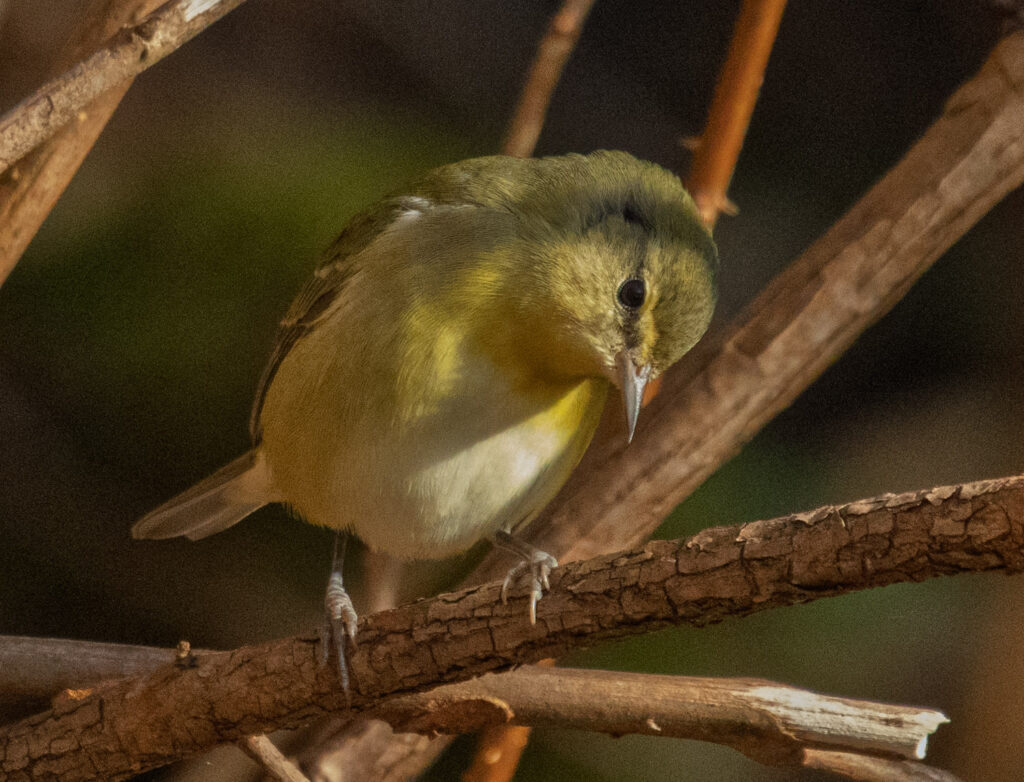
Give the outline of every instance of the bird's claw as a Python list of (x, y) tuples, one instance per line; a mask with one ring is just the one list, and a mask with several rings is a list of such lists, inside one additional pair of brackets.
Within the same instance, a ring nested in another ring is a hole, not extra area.
[(345, 652), (346, 638), (354, 648), (358, 618), (352, 601), (344, 587), (340, 571), (334, 571), (330, 576), (325, 596), (325, 616), (321, 638), (320, 664), (324, 666), (328, 663), (332, 642), (336, 650), (338, 670), (344, 692), (349, 696), (349, 674)]
[(545, 591), (550, 589), (549, 575), (552, 570), (558, 566), (557, 560), (552, 556), (538, 549), (532, 549), (528, 552), (518, 551), (524, 559), (509, 570), (502, 584), (500, 596), (503, 604), (507, 603), (509, 589), (521, 575), (528, 571), (530, 575), (530, 588), (529, 617), (531, 625), (536, 624), (536, 606)]

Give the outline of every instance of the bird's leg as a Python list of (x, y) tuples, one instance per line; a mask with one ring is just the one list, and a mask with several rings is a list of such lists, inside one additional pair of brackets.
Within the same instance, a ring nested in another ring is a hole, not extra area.
[[(346, 639), (354, 645), (358, 618), (351, 599), (344, 587), (342, 574), (347, 538), (339, 531), (335, 538), (332, 557), (332, 565), (325, 596), (325, 616), (321, 639), (321, 665), (327, 664), (332, 641), (336, 649), (338, 669), (343, 689), (347, 697), (349, 696), (349, 676), (345, 650)], [(339, 538), (342, 541), (339, 552)]]
[(521, 574), (530, 571), (530, 589), (529, 616), (531, 625), (536, 623), (536, 605), (545, 590), (550, 588), (549, 573), (558, 566), (557, 560), (549, 554), (529, 544), (515, 538), (507, 531), (501, 530), (495, 534), (495, 544), (518, 555), (523, 560), (508, 571), (501, 588), (501, 599), (503, 604), (507, 602), (508, 590)]

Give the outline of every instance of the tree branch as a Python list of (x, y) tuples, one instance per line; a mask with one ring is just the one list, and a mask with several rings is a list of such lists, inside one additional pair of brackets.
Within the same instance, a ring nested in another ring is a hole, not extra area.
[[(389, 700), (368, 714), (389, 724), (397, 731), (435, 736), (439, 733), (455, 734), (496, 727), (558, 725), (619, 735), (631, 733), (712, 741), (730, 746), (758, 761), (772, 765), (803, 764), (803, 750), (813, 748), (923, 760), (928, 735), (947, 719), (937, 711), (824, 696), (771, 682), (753, 680), (666, 676), (528, 666), (500, 675), (490, 675)], [(83, 698), (84, 689), (116, 676), (150, 672), (171, 659), (169, 650), (150, 647), (0, 636), (0, 693), (13, 684), (26, 691), (24, 678), (33, 683), (28, 692), (35, 697), (50, 697), (60, 689), (76, 688), (60, 698)], [(237, 743), (279, 780), (303, 780), (301, 773), (265, 736), (249, 736)], [(46, 662), (41, 666), (30, 658), (31, 653), (41, 653)], [(43, 670), (53, 671), (45, 680), (37, 677)], [(211, 651), (192, 652), (203, 657)]]
[(728, 207), (727, 192), (763, 80), (764, 74), (787, 0), (744, 0), (738, 17), (726, 60), (717, 83), (705, 130), (696, 145), (690, 172), (686, 180), (686, 185), (694, 199), (703, 220), (709, 228), (713, 227), (719, 213)]
[[(4, 282), (86, 156), (130, 85), (130, 81), (104, 93), (78, 113), (75, 120), (0, 176), (0, 286)], [(159, 4), (159, 0), (95, 0), (85, 12), (70, 44), (54, 70), (59, 72), (86, 56), (124, 26), (135, 23)]]
[(277, 782), (311, 782), (297, 766), (284, 756), (266, 735), (260, 734), (246, 737), (238, 742), (239, 747), (262, 767), (267, 776)]
[(759, 762), (771, 765), (803, 765), (803, 750), (810, 748), (920, 760), (925, 756), (928, 735), (949, 720), (938, 711), (902, 706), (893, 706), (826, 696), (761, 680), (682, 677), (605, 671), (527, 666), (505, 674), (485, 676), (426, 692), (393, 698), (371, 713), (403, 732), (460, 734), (499, 724), (566, 727), (618, 735), (635, 734), (702, 740), (728, 745)]
[(78, 115), (93, 99), (137, 75), (169, 54), (210, 25), (241, 4), (245, 0), (170, 0), (134, 27), (124, 29), (107, 44), (64, 74), (49, 82), (0, 118), (0, 174), (27, 153), (51, 137), (62, 127)]
[(528, 157), (533, 154), (554, 92), (566, 64), (577, 43), (594, 0), (564, 0), (563, 5), (551, 20), (545, 34), (542, 38), (518, 102), (506, 137), (502, 147), (502, 154), (519, 157)]
[[(640, 550), (570, 564), (554, 571), (551, 592), (540, 604), (536, 626), (525, 621), (525, 594), (501, 605), (498, 582), (441, 596), (364, 618), (350, 663), (353, 680), (352, 705), (357, 711), (381, 704), (385, 698), (502, 670), (608, 639), (646, 632), (673, 624), (703, 626), (728, 618), (867, 588), (949, 574), (990, 571), (1019, 572), (1024, 566), (1024, 475), (912, 493), (891, 495), (740, 526), (706, 530), (683, 542), (653, 541)], [(349, 711), (332, 668), (318, 666), (317, 640), (300, 637), (198, 657), (188, 665), (171, 665), (76, 698), (64, 698), (51, 710), (0, 729), (0, 769), (12, 780), (35, 779), (82, 772), (109, 779), (121, 778), (250, 734), (295, 727), (325, 713)]]
[(959, 782), (959, 778), (949, 772), (911, 761), (869, 756), (861, 754), (819, 749), (808, 749), (803, 752), (802, 765), (809, 769), (826, 771), (862, 782)]

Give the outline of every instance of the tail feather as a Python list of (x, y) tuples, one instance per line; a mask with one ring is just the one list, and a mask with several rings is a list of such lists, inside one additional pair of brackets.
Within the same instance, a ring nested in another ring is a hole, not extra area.
[(261, 507), (275, 501), (268, 467), (262, 457), (255, 451), (250, 451), (149, 513), (132, 526), (131, 534), (134, 539), (163, 539), (180, 536), (195, 540), (217, 533), (233, 525)]

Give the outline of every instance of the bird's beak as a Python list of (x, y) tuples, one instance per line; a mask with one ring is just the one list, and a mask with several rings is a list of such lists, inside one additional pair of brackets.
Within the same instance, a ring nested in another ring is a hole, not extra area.
[(625, 348), (617, 354), (616, 361), (618, 373), (618, 384), (624, 399), (627, 425), (628, 429), (628, 442), (632, 440), (644, 396), (644, 391), (650, 377), (651, 365), (638, 366)]

